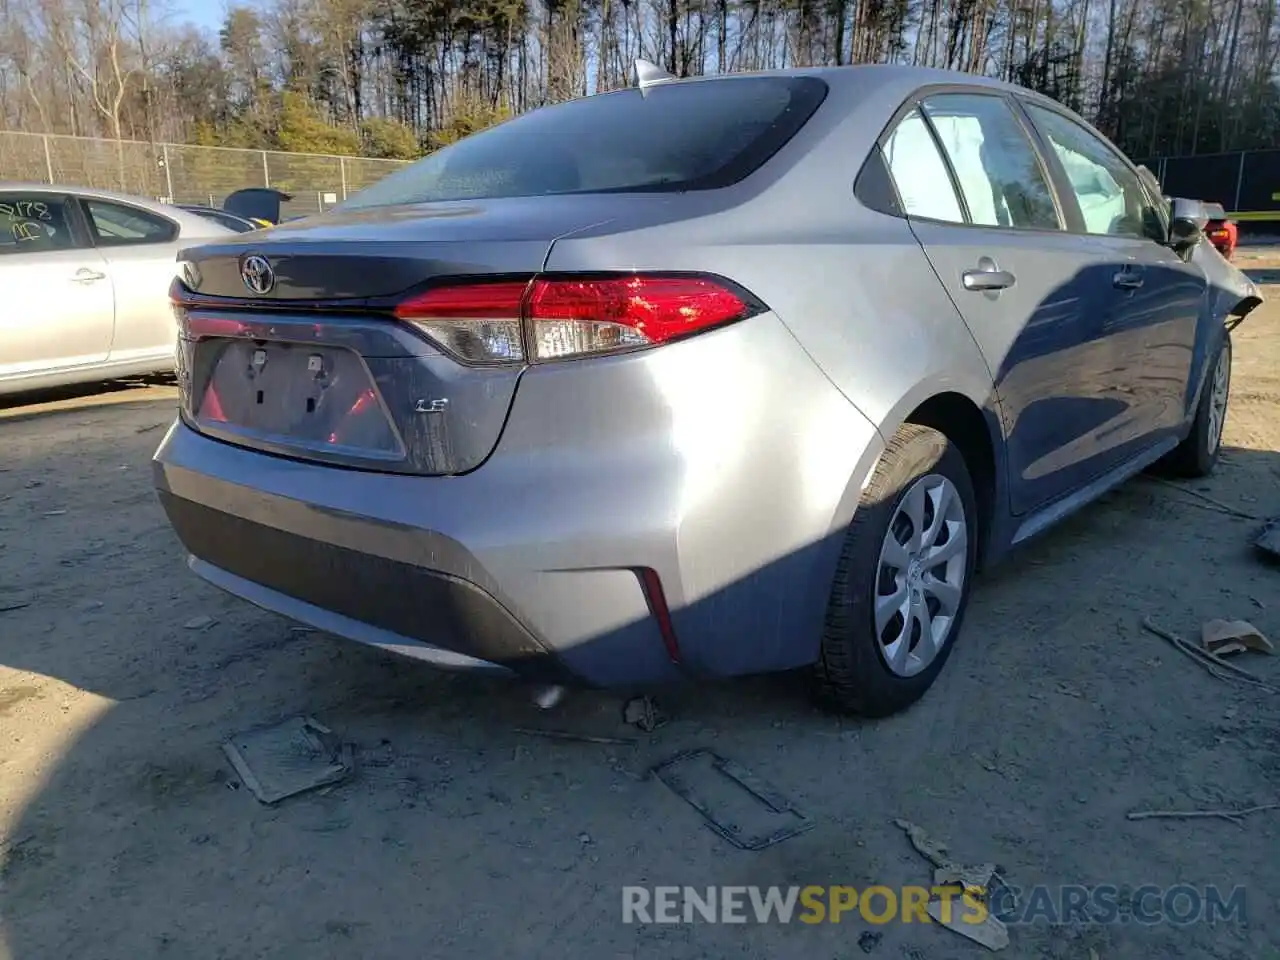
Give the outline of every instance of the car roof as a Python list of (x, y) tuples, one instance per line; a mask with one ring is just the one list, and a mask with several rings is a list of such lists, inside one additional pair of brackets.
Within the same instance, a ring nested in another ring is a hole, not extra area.
[[(181, 206), (163, 203), (144, 197), (121, 192), (89, 187), (42, 183), (0, 180), (0, 192), (14, 191), (64, 194), (86, 199), (98, 199), (123, 203), (141, 208), (180, 223), (185, 231), (192, 230), (200, 233), (205, 225), (218, 226), (207, 219), (189, 211), (183, 210)], [(229, 228), (219, 226), (219, 229), (231, 232)]]
[(949, 84), (989, 88), (1048, 103), (1055, 101), (1025, 87), (992, 78), (964, 72), (900, 64), (861, 64), (836, 67), (793, 68), (781, 70), (706, 75), (663, 81), (664, 84), (679, 84), (758, 77), (818, 77), (834, 88), (856, 88), (867, 96), (893, 103), (893, 109), (916, 90), (924, 86)]
[(53, 192), (72, 195), (85, 198), (109, 200), (128, 203), (162, 213), (173, 207), (142, 196), (127, 194), (122, 192), (89, 187), (32, 182), (0, 181), (0, 191), (12, 191)]

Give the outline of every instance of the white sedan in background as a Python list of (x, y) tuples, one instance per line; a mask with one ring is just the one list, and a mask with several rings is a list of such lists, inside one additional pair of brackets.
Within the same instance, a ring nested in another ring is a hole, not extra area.
[(168, 297), (179, 248), (235, 235), (233, 231), (204, 217), (152, 201), (94, 189), (0, 182), (0, 394), (173, 370), (176, 332)]

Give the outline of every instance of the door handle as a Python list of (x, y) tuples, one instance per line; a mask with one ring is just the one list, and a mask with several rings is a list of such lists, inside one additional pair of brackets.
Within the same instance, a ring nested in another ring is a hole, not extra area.
[(101, 272), (91, 270), (87, 268), (80, 268), (71, 279), (75, 283), (86, 284), (98, 281), (106, 278), (106, 274)]
[(998, 291), (1014, 286), (1016, 278), (1013, 274), (1005, 270), (995, 269), (994, 265), (990, 268), (985, 267), (964, 272), (962, 278), (964, 289), (971, 291)]
[(1129, 290), (1135, 290), (1140, 288), (1144, 285), (1144, 280), (1140, 271), (1126, 269), (1116, 273), (1113, 277), (1113, 286), (1118, 289)]

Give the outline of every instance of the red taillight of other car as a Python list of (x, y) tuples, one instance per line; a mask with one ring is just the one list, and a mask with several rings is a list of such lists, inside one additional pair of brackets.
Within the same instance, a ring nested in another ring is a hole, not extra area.
[(452, 353), (468, 362), (488, 363), (556, 360), (605, 354), (666, 343), (740, 320), (763, 309), (747, 295), (713, 277), (648, 274), (631, 274), (618, 276), (550, 277), (524, 281), (483, 282), (436, 287), (410, 297), (395, 307), (394, 315), (417, 326)]

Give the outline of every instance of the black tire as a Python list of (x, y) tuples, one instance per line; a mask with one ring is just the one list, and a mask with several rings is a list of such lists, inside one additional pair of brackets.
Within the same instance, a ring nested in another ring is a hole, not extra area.
[[(1213, 471), (1218, 461), (1221, 449), (1221, 439), (1229, 406), (1232, 352), (1231, 338), (1228, 333), (1208, 369), (1190, 432), (1180, 444), (1156, 464), (1156, 472), (1166, 475), (1187, 478), (1205, 477)], [(1211, 427), (1215, 380), (1220, 362), (1225, 365), (1226, 391), (1226, 405), (1222, 411), (1222, 422), (1215, 431)]]
[[(816, 672), (820, 701), (833, 710), (870, 717), (889, 716), (916, 702), (934, 682), (947, 660), (961, 630), (973, 579), (979, 530), (977, 508), (970, 474), (960, 450), (942, 433), (927, 427), (906, 423), (890, 441), (862, 498), (846, 536), (831, 594)], [(900, 676), (889, 668), (875, 624), (874, 599), (881, 574), (880, 555), (889, 527), (905, 494), (917, 480), (932, 474), (941, 475), (953, 483), (963, 505), (967, 536), (966, 565), (957, 611), (945, 641), (932, 662), (913, 676)]]

